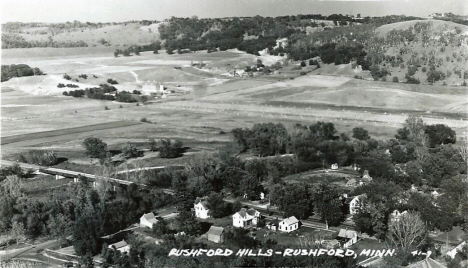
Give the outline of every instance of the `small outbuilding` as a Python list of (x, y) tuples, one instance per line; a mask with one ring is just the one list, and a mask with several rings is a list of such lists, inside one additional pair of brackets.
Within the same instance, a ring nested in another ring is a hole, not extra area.
[(358, 238), (357, 232), (352, 230), (342, 229), (340, 229), (338, 236), (338, 238), (342, 240), (344, 244), (343, 243), (343, 248), (347, 248), (356, 243)]
[(223, 243), (224, 241), (224, 229), (223, 227), (211, 226), (207, 234), (208, 238), (208, 240), (217, 243)]
[(289, 232), (287, 233), (297, 230), (299, 227), (299, 221), (295, 216), (291, 216), (291, 217), (284, 219), (283, 220), (279, 222), (278, 227), (279, 230), (285, 232)]
[(143, 215), (140, 219), (140, 226), (143, 227), (153, 228), (153, 225), (157, 223), (158, 221), (153, 213), (151, 212), (152, 213), (143, 214)]
[(267, 223), (265, 226), (269, 229), (273, 231), (277, 231), (279, 226), (279, 222), (281, 222), (277, 219), (276, 219), (274, 220), (273, 220)]
[(130, 246), (124, 241), (126, 240), (122, 240), (122, 241), (109, 245), (108, 248), (111, 249), (117, 250), (122, 253), (128, 253), (130, 250)]

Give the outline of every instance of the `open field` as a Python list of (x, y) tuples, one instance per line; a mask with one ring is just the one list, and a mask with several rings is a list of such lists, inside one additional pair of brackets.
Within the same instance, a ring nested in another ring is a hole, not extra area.
[[(248, 78), (233, 77), (224, 74), (255, 62), (254, 56), (234, 51), (210, 53), (201, 52), (176, 55), (144, 53), (140, 56), (113, 58), (112, 51), (101, 48), (86, 49), (70, 49), (70, 53), (62, 57), (54, 56), (51, 49), (33, 49), (36, 53), (24, 48), (24, 55), (37, 55), (30, 59), (10, 50), (1, 57), (9, 63), (26, 63), (33, 67), (44, 68), (47, 76), (15, 78), (2, 84), (1, 118), (2, 122), (2, 158), (8, 157), (27, 150), (45, 148), (57, 151), (69, 160), (61, 165), (86, 165), (86, 159), (82, 153), (81, 141), (92, 135), (101, 138), (112, 148), (120, 149), (125, 144), (135, 142), (147, 142), (149, 138), (159, 139), (163, 138), (180, 139), (190, 148), (184, 157), (172, 160), (159, 158), (150, 154), (135, 161), (145, 165), (163, 165), (187, 161), (190, 156), (207, 150), (214, 150), (232, 139), (229, 134), (221, 134), (237, 127), (251, 127), (254, 123), (280, 122), (289, 127), (296, 123), (312, 124), (318, 121), (328, 121), (334, 123), (339, 132), (350, 134), (354, 127), (365, 127), (374, 138), (392, 138), (409, 114), (422, 116), (427, 124), (446, 124), (454, 129), (459, 137), (466, 135), (467, 122), (467, 92), (465, 87), (415, 85), (354, 79), (349, 75), (320, 75), (316, 71), (302, 76), (281, 75), (259, 76)], [(149, 81), (161, 82), (170, 89), (179, 89), (185, 91), (184, 95), (154, 101), (141, 105), (60, 96), (63, 89), (56, 88), (56, 83), (63, 82), (62, 75), (66, 72), (76, 79), (80, 73), (88, 74), (88, 79), (79, 79), (80, 88), (106, 83), (107, 78), (115, 79), (120, 83), (115, 87), (127, 90), (138, 89)], [(202, 61), (206, 65), (202, 70), (187, 65)], [(125, 126), (118, 126), (111, 122), (125, 122)], [(139, 124), (144, 116), (150, 123)]]
[(118, 122), (107, 123), (95, 125), (91, 125), (80, 127), (63, 129), (51, 131), (46, 131), (42, 132), (19, 135), (12, 136), (2, 137), (1, 144), (15, 143), (27, 140), (35, 139), (39, 139), (48, 137), (68, 135), (78, 134), (83, 132), (87, 132), (97, 130), (102, 130), (111, 128), (115, 128), (131, 126), (138, 124), (140, 124), (136, 122), (126, 121), (116, 121)]

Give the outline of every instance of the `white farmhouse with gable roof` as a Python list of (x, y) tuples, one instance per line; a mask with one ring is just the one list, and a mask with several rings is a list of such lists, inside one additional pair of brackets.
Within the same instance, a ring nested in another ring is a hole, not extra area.
[(203, 198), (197, 198), (195, 202), (194, 207), (195, 215), (197, 218), (204, 219), (210, 218), (209, 211), (207, 204), (208, 204), (206, 200)]
[(233, 218), (233, 226), (236, 227), (243, 228), (247, 228), (251, 226), (256, 225), (260, 216), (260, 212), (254, 209), (248, 209), (242, 208), (241, 210), (237, 212), (232, 216)]
[(353, 215), (357, 213), (361, 207), (362, 198), (363, 200), (366, 196), (365, 194), (361, 194), (361, 195), (356, 196), (350, 201), (349, 206), (350, 210), (350, 214)]
[(284, 219), (278, 224), (278, 230), (285, 232), (289, 232), (297, 230), (299, 227), (299, 221), (295, 216), (291, 216), (291, 217)]

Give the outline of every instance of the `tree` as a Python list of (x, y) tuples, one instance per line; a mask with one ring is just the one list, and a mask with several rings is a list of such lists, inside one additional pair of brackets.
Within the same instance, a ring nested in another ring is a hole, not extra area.
[(266, 179), (268, 175), (268, 171), (265, 162), (261, 160), (253, 159), (246, 163), (245, 166), (246, 171), (250, 174), (255, 178), (256, 178), (260, 181), (262, 181)]
[(410, 136), (409, 134), (409, 139), (415, 142), (423, 142), (425, 138), (424, 135), (424, 131), (426, 128), (426, 126), (424, 122), (421, 117), (411, 116), (409, 116), (405, 121), (404, 126), (408, 129)]
[(10, 232), (12, 239), (16, 241), (16, 243), (20, 243), (25, 237), (25, 230), (24, 226), (22, 222), (15, 222), (17, 221), (13, 222), (11, 231)]
[(314, 207), (316, 211), (320, 216), (322, 221), (323, 221), (328, 225), (334, 226), (338, 225), (344, 216), (343, 211), (343, 202), (341, 201), (341, 197), (337, 189), (321, 183), (313, 192), (312, 199), (314, 203)]
[(22, 193), (23, 179), (17, 175), (9, 175), (10, 176), (7, 176), (5, 182), (4, 180), (1, 186), (2, 186), (4, 190), (4, 192), (12, 198), (15, 199), (21, 197)]
[(196, 219), (193, 212), (184, 210), (180, 211), (178, 217), (177, 215), (176, 221), (178, 225), (178, 230), (192, 236), (199, 235), (201, 231), (201, 226), (199, 222)]
[(175, 158), (180, 156), (183, 152), (183, 145), (182, 141), (178, 140), (176, 140), (173, 144), (170, 139), (161, 140), (161, 144), (158, 149), (161, 158)]
[(421, 164), (425, 177), (429, 181), (429, 185), (434, 187), (438, 187), (441, 182), (459, 174), (466, 174), (467, 167), (466, 163), (460, 155), (457, 149), (450, 144), (446, 145), (441, 145), (431, 150), (424, 160)]
[(360, 208), (357, 213), (353, 216), (353, 220), (355, 223), (356, 229), (361, 232), (365, 232), (371, 235), (375, 235), (377, 238), (382, 239), (384, 238), (387, 228), (387, 219), (388, 215), (386, 212), (387, 209), (384, 203), (380, 202), (376, 203), (370, 203), (368, 200), (364, 199), (360, 202)]
[(250, 135), (247, 139), (248, 143), (248, 148), (252, 149), (256, 155), (261, 156), (268, 156), (285, 153), (287, 141), (289, 137), (287, 130), (281, 123), (277, 124), (270, 123), (255, 124), (251, 130)]
[(408, 211), (407, 213), (403, 214), (397, 219), (393, 220), (389, 225), (387, 240), (394, 248), (398, 248), (403, 250), (403, 252), (407, 252), (412, 251), (418, 249), (423, 245), (427, 238), (427, 232), (426, 227), (420, 216), (419, 212)]
[(157, 223), (153, 225), (153, 234), (157, 235), (155, 236), (160, 238), (162, 237), (170, 232), (170, 230), (167, 224), (166, 220), (162, 219), (157, 222)]
[(249, 200), (257, 200), (260, 198), (260, 194), (263, 190), (263, 187), (259, 180), (250, 175), (245, 175), (238, 186), (239, 190), (242, 195), (246, 195)]
[(156, 143), (155, 139), (151, 138), (149, 141), (149, 149), (152, 151), (156, 151), (158, 150), (157, 141)]
[(241, 196), (244, 194), (241, 190), (239, 186), (241, 182), (245, 177), (249, 175), (249, 174), (240, 168), (238, 167), (228, 167), (222, 172), (221, 177), (224, 183), (224, 187), (236, 196)]
[(224, 201), (223, 196), (221, 193), (217, 193), (213, 192), (208, 197), (206, 201), (207, 201), (207, 205), (209, 210), (210, 216), (214, 218), (221, 218), (231, 213), (228, 211), (226, 202)]
[(122, 152), (123, 156), (127, 159), (134, 158), (140, 156), (140, 152), (135, 146), (128, 144), (130, 145), (126, 145), (128, 146), (123, 147)]
[(83, 141), (82, 146), (85, 147), (86, 153), (89, 157), (94, 158), (103, 159), (107, 157), (107, 144), (102, 141), (101, 139), (92, 137), (88, 137), (90, 138), (87, 138)]
[(456, 134), (454, 130), (447, 126), (442, 124), (437, 124), (435, 125), (428, 125), (425, 129), (425, 133), (427, 134), (429, 141), (429, 146), (431, 147), (435, 147), (439, 145), (446, 144), (450, 144), (448, 143), (455, 144), (456, 142)]
[(282, 211), (283, 216), (286, 217), (294, 216), (300, 219), (304, 219), (308, 218), (312, 211), (312, 207), (311, 192), (309, 189), (308, 185), (288, 184), (286, 185), (277, 185), (270, 190), (270, 199), (273, 204), (277, 205), (279, 210)]
[(86, 204), (82, 211), (78, 214), (74, 225), (73, 240), (73, 245), (76, 253), (80, 256), (84, 256), (88, 254), (92, 254), (93, 255), (99, 252), (100, 246), (100, 238), (103, 234), (103, 222), (100, 211), (95, 209), (91, 204)]
[(355, 127), (357, 128), (353, 128), (353, 138), (355, 138), (361, 140), (366, 140), (370, 139), (370, 137), (368, 131), (363, 128), (359, 127)]

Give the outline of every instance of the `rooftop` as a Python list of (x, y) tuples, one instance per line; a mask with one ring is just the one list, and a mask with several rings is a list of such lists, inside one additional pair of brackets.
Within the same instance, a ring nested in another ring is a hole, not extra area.
[(291, 216), (291, 217), (284, 219), (283, 220), (284, 223), (288, 225), (291, 225), (299, 222), (299, 221), (295, 216)]
[(208, 234), (219, 235), (220, 235), (224, 232), (224, 228), (223, 227), (211, 226), (208, 232)]
[(126, 240), (121, 240), (123, 241), (120, 241), (116, 243), (109, 245), (109, 248), (111, 248), (115, 247), (117, 249), (124, 247), (128, 245), (125, 241)]

